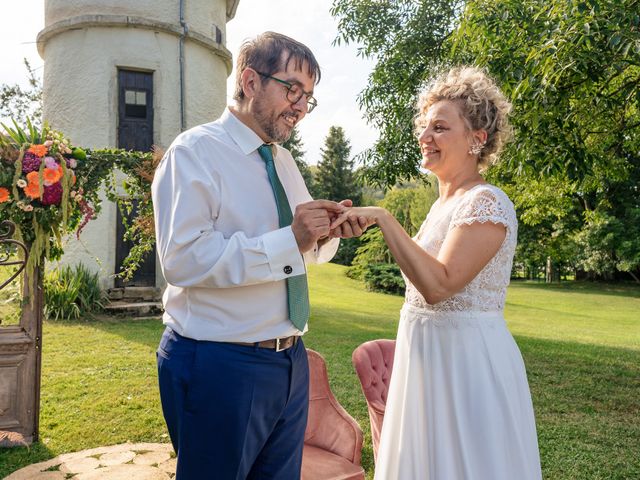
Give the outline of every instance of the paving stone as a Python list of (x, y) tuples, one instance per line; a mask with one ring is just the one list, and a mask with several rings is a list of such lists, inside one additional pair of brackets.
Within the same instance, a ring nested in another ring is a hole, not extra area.
[[(175, 476), (175, 459), (171, 459), (170, 455), (173, 450), (172, 445), (167, 443), (127, 443), (111, 446), (99, 447), (78, 452), (67, 453), (41, 463), (30, 465), (8, 476), (3, 480), (58, 480), (65, 479), (67, 474), (74, 474), (73, 480), (121, 480), (169, 480)], [(147, 465), (128, 463), (116, 465), (116, 460), (131, 461), (132, 456), (140, 457), (139, 461)], [(45, 471), (46, 469), (59, 466), (59, 471)], [(158, 463), (158, 468), (150, 466)], [(107, 466), (105, 462), (115, 463)]]
[(177, 459), (175, 458), (170, 458), (170, 459), (162, 463), (158, 464), (158, 468), (166, 472), (171, 474), (175, 474), (177, 465)]
[(33, 476), (28, 477), (29, 479), (36, 480), (65, 480), (67, 475), (59, 471), (48, 471), (46, 472), (42, 472)]
[(60, 465), (60, 463), (57, 459), (53, 459), (45, 462), (39, 463), (25, 467), (19, 470), (4, 478), (4, 480), (28, 480), (44, 472), (48, 468), (55, 467), (56, 465)]
[(93, 470), (99, 467), (100, 463), (96, 458), (92, 457), (86, 457), (82, 458), (72, 459), (61, 464), (60, 471), (66, 473), (74, 474), (86, 472)]
[(133, 463), (139, 465), (156, 465), (166, 461), (166, 460), (170, 459), (170, 452), (163, 452), (153, 451), (139, 454), (133, 459)]
[(79, 474), (72, 479), (74, 480), (161, 480), (170, 480), (169, 475), (157, 468), (145, 465), (126, 464), (122, 465), (118, 465), (101, 468), (92, 471)]
[(33, 466), (29, 466), (24, 468), (9, 475), (3, 480), (27, 480), (33, 478), (41, 471), (37, 468), (33, 468)]
[(98, 460), (101, 466), (110, 466), (122, 464), (125, 464), (133, 460), (136, 455), (134, 451), (128, 450), (120, 451), (106, 453), (100, 456)]

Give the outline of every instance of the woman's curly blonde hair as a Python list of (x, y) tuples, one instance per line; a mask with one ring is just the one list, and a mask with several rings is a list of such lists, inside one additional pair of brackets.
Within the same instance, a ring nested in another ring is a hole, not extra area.
[(512, 106), (495, 82), (483, 69), (470, 66), (460, 66), (452, 69), (434, 78), (428, 83), (419, 96), (417, 107), (418, 112), (415, 119), (416, 129), (421, 129), (425, 114), (432, 105), (443, 100), (455, 101), (459, 106), (462, 116), (470, 130), (477, 130), (484, 129), (487, 133), (487, 140), (478, 157), (478, 165), (483, 168), (497, 162), (498, 156), (503, 146), (508, 140), (511, 134), (511, 128), (507, 119)]

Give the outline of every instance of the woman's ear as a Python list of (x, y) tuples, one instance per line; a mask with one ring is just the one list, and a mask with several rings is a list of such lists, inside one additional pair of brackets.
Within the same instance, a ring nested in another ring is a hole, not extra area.
[(477, 145), (485, 145), (488, 137), (486, 130), (482, 129), (473, 132), (473, 138)]
[(253, 99), (260, 86), (259, 81), (260, 83), (259, 76), (256, 71), (250, 68), (245, 68), (241, 75), (241, 83), (244, 94), (246, 98)]

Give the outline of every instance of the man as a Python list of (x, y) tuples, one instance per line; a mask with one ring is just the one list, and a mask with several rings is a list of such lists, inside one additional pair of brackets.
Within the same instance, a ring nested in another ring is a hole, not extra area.
[(267, 32), (242, 45), (237, 61), (236, 106), (228, 108), (218, 120), (181, 133), (167, 151), (157, 170), (152, 188), (158, 252), (167, 287), (163, 298), (165, 331), (157, 353), (162, 408), (177, 456), (177, 480), (208, 479), (299, 479), (308, 405), (308, 364), (301, 336), (307, 329), (308, 307), (305, 262), (326, 262), (334, 255), (339, 241), (331, 237), (360, 235), (362, 230), (356, 221), (337, 232), (329, 230), (330, 220), (344, 210), (343, 205), (325, 200), (312, 201), (290, 153), (276, 144), (288, 139), (295, 125), (318, 104), (312, 94), (321, 69), (309, 48), (283, 35)]

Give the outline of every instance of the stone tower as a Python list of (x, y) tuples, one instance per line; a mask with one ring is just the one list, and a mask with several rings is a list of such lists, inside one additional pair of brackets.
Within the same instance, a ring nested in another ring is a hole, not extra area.
[[(226, 80), (232, 70), (231, 54), (225, 46), (226, 24), (234, 15), (240, 0), (45, 0), (45, 28), (38, 35), (38, 50), (45, 62), (43, 83), (44, 95), (44, 118), (52, 127), (65, 133), (75, 145), (93, 148), (116, 147), (147, 151), (151, 145), (168, 146), (178, 133), (195, 125), (211, 121), (221, 114), (226, 104)], [(121, 241), (119, 211), (115, 205), (105, 201), (100, 217), (88, 224), (82, 235), (82, 243), (71, 241), (65, 247), (67, 263), (82, 263), (100, 273), (102, 285), (106, 288), (114, 286), (114, 276), (129, 248)], [(150, 259), (132, 284), (152, 286), (162, 284), (160, 273), (155, 267), (155, 259)]]

